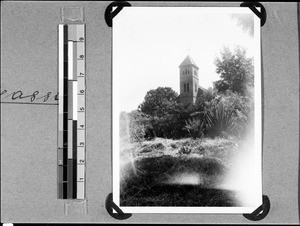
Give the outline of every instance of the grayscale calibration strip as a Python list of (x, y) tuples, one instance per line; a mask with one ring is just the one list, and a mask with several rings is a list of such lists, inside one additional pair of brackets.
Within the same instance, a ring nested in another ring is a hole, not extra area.
[(85, 28), (84, 24), (59, 24), (58, 28), (59, 30), (59, 57), (58, 55), (59, 63), (59, 95), (58, 118), (58, 171), (58, 199), (85, 199)]

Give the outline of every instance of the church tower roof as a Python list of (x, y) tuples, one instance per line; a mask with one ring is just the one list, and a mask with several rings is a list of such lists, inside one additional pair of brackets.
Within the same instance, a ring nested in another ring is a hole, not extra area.
[(183, 61), (179, 66), (180, 67), (188, 65), (194, 65), (198, 70), (198, 67), (191, 57), (188, 55), (187, 55), (185, 59)]

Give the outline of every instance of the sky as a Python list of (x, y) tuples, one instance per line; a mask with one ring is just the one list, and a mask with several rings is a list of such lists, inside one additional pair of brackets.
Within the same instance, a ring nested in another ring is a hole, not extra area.
[[(220, 8), (198, 7), (125, 7), (113, 20), (113, 100), (117, 102), (118, 107), (118, 111), (129, 111), (137, 109), (138, 105), (142, 103), (147, 91), (161, 87), (170, 87), (179, 94), (179, 65), (189, 53), (199, 68), (199, 85), (205, 88), (212, 87), (214, 81), (219, 80), (219, 76), (216, 72), (215, 59), (220, 56), (220, 52), (224, 46), (233, 50), (235, 46), (239, 46), (245, 49), (248, 57), (254, 57), (255, 45), (253, 36), (249, 35), (238, 23), (236, 13), (240, 13), (247, 14), (246, 17), (254, 18), (254, 15), (249, 8), (236, 7), (234, 8), (224, 7)], [(235, 16), (231, 16), (234, 12)]]

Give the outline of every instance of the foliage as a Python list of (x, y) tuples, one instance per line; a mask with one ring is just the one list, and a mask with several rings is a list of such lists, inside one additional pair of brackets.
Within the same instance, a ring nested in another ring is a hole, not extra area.
[(179, 138), (187, 136), (188, 132), (182, 129), (185, 125), (185, 121), (189, 116), (195, 109), (192, 105), (188, 107), (183, 105), (182, 103), (178, 103), (176, 99), (177, 97), (176, 92), (169, 88), (162, 88), (160, 87), (155, 90), (150, 90), (146, 95), (143, 103), (139, 107), (141, 111), (149, 116), (149, 123), (146, 127), (146, 137), (151, 139), (155, 137), (174, 138)]
[(158, 116), (149, 115), (137, 110), (125, 114), (124, 112), (120, 114), (120, 135), (125, 134), (127, 130), (127, 136), (130, 141), (136, 141), (140, 142), (146, 139), (152, 139), (157, 137), (177, 139), (186, 137), (199, 138), (207, 136), (213, 137), (218, 136), (232, 136), (241, 137), (247, 129), (246, 125), (252, 125), (253, 117), (252, 113), (254, 108), (253, 99), (247, 96), (242, 96), (229, 90), (223, 93), (218, 93), (214, 90), (210, 89), (195, 105), (187, 108), (180, 103), (175, 103), (164, 110), (167, 112), (164, 115)]
[(211, 123), (210, 115), (210, 111), (208, 110), (203, 110), (205, 111), (198, 112), (194, 112), (189, 115), (193, 118), (188, 118), (190, 119), (186, 120), (186, 124), (184, 128), (183, 129), (188, 131), (192, 138), (199, 138), (203, 137), (206, 132), (207, 128), (209, 127), (209, 123)]
[(192, 119), (188, 119), (186, 122), (186, 126), (183, 128), (186, 130), (190, 133), (191, 137), (195, 139), (195, 138), (199, 138), (203, 136), (204, 134), (205, 125), (203, 120), (201, 120), (198, 118), (194, 118)]
[(197, 99), (195, 104), (197, 112), (198, 111), (202, 111), (213, 108), (212, 107), (212, 99), (213, 101), (216, 97), (218, 93), (216, 89), (209, 88), (209, 89), (200, 96)]
[(184, 113), (179, 113), (175, 111), (172, 112), (160, 117), (155, 116), (151, 117), (150, 123), (151, 121), (152, 128), (156, 137), (173, 138), (179, 138), (183, 136), (184, 131), (182, 131), (182, 129), (184, 125), (185, 120), (180, 118), (185, 118)]
[[(253, 125), (253, 118), (254, 104), (252, 96), (242, 96), (238, 94), (231, 91), (228, 91), (223, 94), (218, 94), (214, 100), (212, 104), (215, 108), (212, 108), (212, 115), (217, 115), (222, 117), (218, 117), (217, 121), (223, 118), (225, 121), (225, 117), (232, 117), (235, 122), (234, 126), (227, 128), (230, 130), (226, 133), (239, 137), (243, 136), (247, 130), (248, 127)], [(215, 132), (218, 127), (219, 126), (215, 126)], [(221, 115), (226, 114), (226, 116)]]
[(184, 129), (188, 131), (191, 137), (195, 138), (199, 137), (208, 136), (216, 137), (214, 136), (230, 136), (241, 137), (245, 133), (247, 129), (247, 125), (251, 125), (253, 118), (252, 114), (254, 105), (252, 97), (242, 96), (229, 90), (223, 93), (217, 93), (211, 89), (207, 95), (202, 97), (202, 100), (196, 103), (196, 111), (190, 114), (190, 118), (186, 122)]
[(211, 115), (210, 116), (210, 120), (208, 124), (208, 133), (212, 136), (223, 136), (228, 134), (233, 135), (237, 134), (238, 131), (236, 131), (237, 119), (235, 116), (235, 111), (236, 110), (232, 109), (225, 108), (223, 104), (218, 105), (218, 107), (214, 108)]
[(161, 117), (166, 115), (173, 106), (176, 105), (176, 99), (178, 95), (172, 88), (166, 87), (158, 87), (157, 89), (153, 89), (147, 92), (147, 93), (142, 104), (141, 104), (137, 107), (144, 113), (153, 116)]
[(247, 126), (253, 125), (253, 111), (254, 107), (253, 98), (253, 68), (252, 59), (246, 57), (245, 50), (236, 48), (232, 54), (229, 49), (225, 48), (221, 54), (221, 58), (216, 59), (216, 71), (220, 74), (221, 80), (214, 82), (214, 88), (210, 88), (198, 96), (195, 105), (185, 105), (178, 102), (178, 95), (175, 91), (168, 87), (160, 87), (148, 91), (145, 96), (143, 102), (139, 105), (138, 109), (129, 113), (120, 113), (120, 136), (127, 137), (131, 141), (136, 141), (140, 142), (145, 139), (149, 140), (158, 137), (176, 139), (188, 137), (197, 138), (221, 136), (234, 136), (240, 138), (247, 130)]
[(223, 48), (225, 49), (221, 52), (221, 58), (217, 58), (215, 61), (216, 67), (216, 72), (220, 75), (221, 79), (213, 83), (218, 92), (224, 92), (230, 90), (244, 96), (248, 94), (247, 91), (249, 87), (253, 87), (254, 80), (253, 73), (253, 63), (251, 58), (247, 58), (245, 50), (238, 48), (235, 49), (233, 53), (227, 48)]

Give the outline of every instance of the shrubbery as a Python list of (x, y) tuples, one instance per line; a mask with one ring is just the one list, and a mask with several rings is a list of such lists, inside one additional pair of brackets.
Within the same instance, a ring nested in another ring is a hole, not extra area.
[(234, 136), (240, 138), (244, 134), (247, 129), (247, 126), (251, 125), (253, 118), (252, 114), (253, 110), (253, 102), (252, 98), (239, 95), (230, 91), (229, 92), (216, 94), (213, 98), (209, 95), (203, 97), (202, 102), (198, 102), (196, 106), (197, 111), (191, 114), (191, 118), (186, 120), (186, 125), (184, 129), (189, 131), (189, 134), (194, 138), (201, 137), (205, 135), (210, 137), (221, 136)]
[(120, 116), (120, 125), (124, 125), (120, 127), (120, 134), (122, 137), (125, 133), (126, 123), (128, 124), (128, 136), (131, 141), (141, 141), (145, 139), (151, 139), (157, 137), (176, 139), (188, 137), (196, 138), (207, 137), (214, 137), (219, 136), (223, 137), (232, 136), (239, 138), (245, 133), (247, 126), (252, 125), (253, 118), (252, 114), (253, 110), (253, 102), (252, 98), (239, 95), (230, 91), (225, 93), (209, 94), (203, 96), (202, 101), (193, 106), (186, 108), (179, 103), (173, 103), (172, 107), (164, 109), (168, 112), (161, 116), (157, 116), (146, 114), (139, 110), (136, 110), (129, 113), (122, 113)]
[(198, 96), (195, 105), (186, 106), (178, 102), (178, 94), (169, 87), (159, 87), (156, 89), (148, 91), (143, 102), (139, 105), (138, 109), (129, 113), (122, 112), (120, 115), (120, 137), (126, 137), (132, 141), (140, 141), (157, 137), (176, 139), (188, 137), (196, 138), (222, 136), (232, 136), (240, 138), (246, 133), (248, 127), (253, 125), (253, 113), (254, 109), (253, 94), (253, 70), (252, 59), (246, 58), (246, 54), (244, 50), (236, 49), (232, 54), (227, 48), (221, 53), (222, 57), (216, 60), (216, 72), (220, 74), (221, 80), (214, 82), (214, 88), (209, 89)]

